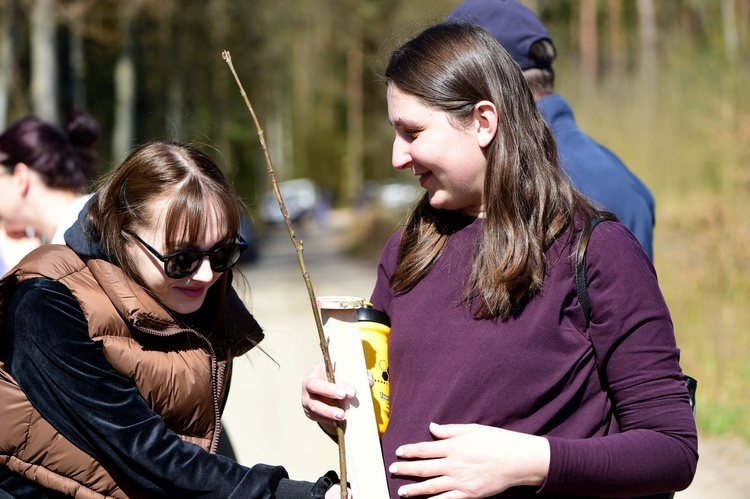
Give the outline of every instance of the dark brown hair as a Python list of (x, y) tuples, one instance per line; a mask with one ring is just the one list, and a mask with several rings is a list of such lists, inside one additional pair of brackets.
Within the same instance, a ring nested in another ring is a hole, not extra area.
[(83, 192), (91, 186), (95, 177), (96, 159), (95, 145), (99, 136), (99, 125), (93, 117), (83, 111), (74, 111), (69, 115), (64, 130), (33, 116), (26, 117), (12, 124), (0, 136), (0, 164), (7, 168), (14, 168), (16, 164), (23, 163), (40, 175), (45, 185), (51, 188)]
[(552, 67), (552, 62), (556, 56), (556, 52), (554, 46), (550, 40), (542, 39), (531, 46), (529, 54), (530, 58), (540, 63), (538, 68), (530, 68), (523, 71), (523, 75), (536, 98), (541, 98), (554, 93), (555, 76)]
[[(103, 178), (97, 191), (97, 197), (86, 215), (86, 224), (94, 239), (100, 243), (108, 257), (122, 269), (126, 276), (143, 286), (143, 280), (126, 247), (126, 243), (133, 240), (129, 234), (135, 232), (141, 227), (153, 224), (149, 209), (153, 203), (165, 197), (169, 199), (164, 221), (165, 227), (165, 253), (173, 252), (177, 245), (197, 240), (208, 224), (215, 223), (214, 215), (219, 212), (224, 228), (224, 240), (235, 240), (240, 233), (242, 203), (222, 171), (210, 157), (193, 146), (178, 143), (152, 142), (135, 148), (121, 165)], [(231, 281), (229, 272), (225, 272), (212, 287), (226, 292)], [(205, 209), (207, 204), (216, 211)]]
[[(558, 165), (558, 150), (551, 131), (539, 112), (530, 90), (518, 66), (488, 31), (475, 25), (448, 23), (428, 28), (393, 53), (384, 76), (387, 85), (394, 85), (401, 91), (414, 96), (425, 106), (447, 113), (456, 127), (464, 126), (471, 117), (475, 104), (483, 100), (491, 101), (498, 110), (498, 129), (495, 137), (485, 150), (487, 162), (483, 197), (485, 209), (483, 232), (474, 254), (472, 275), (465, 291), (466, 301), (472, 300), (476, 317), (506, 319), (519, 313), (527, 302), (542, 287), (547, 263), (545, 251), (572, 225), (575, 213), (587, 215), (595, 210), (573, 186)], [(399, 263), (391, 281), (392, 291), (399, 293), (408, 290), (430, 271), (450, 235), (450, 212), (432, 208), (426, 195), (412, 213), (404, 228)]]

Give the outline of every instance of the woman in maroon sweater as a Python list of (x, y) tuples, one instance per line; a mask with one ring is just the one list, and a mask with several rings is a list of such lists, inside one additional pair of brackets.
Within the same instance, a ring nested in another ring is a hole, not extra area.
[[(381, 257), (372, 303), (390, 316), (392, 327), (389, 337), (390, 423), (382, 439), (391, 497), (533, 497), (539, 493), (562, 497), (635, 497), (686, 488), (692, 480), (697, 462), (697, 436), (670, 317), (649, 259), (631, 232), (576, 191), (559, 167), (556, 144), (518, 67), (486, 30), (470, 25), (444, 24), (429, 28), (394, 52), (385, 74), (389, 119), (396, 132), (392, 161), (396, 169), (410, 169), (427, 192), (402, 230), (390, 239)], [(334, 401), (353, 396), (349, 386), (326, 383), (319, 367), (305, 381), (302, 401), (306, 414), (326, 427), (345, 416)], [(581, 231), (588, 246), (586, 268), (592, 316), (587, 327), (575, 285), (576, 246)], [(609, 219), (593, 232), (585, 228), (594, 216)]]

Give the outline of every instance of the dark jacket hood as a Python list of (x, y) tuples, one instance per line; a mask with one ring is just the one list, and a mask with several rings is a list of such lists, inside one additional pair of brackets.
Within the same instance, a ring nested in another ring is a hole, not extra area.
[(79, 213), (77, 221), (65, 232), (64, 237), (65, 243), (77, 254), (82, 257), (89, 257), (109, 261), (103, 247), (98, 239), (93, 235), (86, 218), (89, 210), (93, 203), (97, 202), (98, 195), (94, 194)]

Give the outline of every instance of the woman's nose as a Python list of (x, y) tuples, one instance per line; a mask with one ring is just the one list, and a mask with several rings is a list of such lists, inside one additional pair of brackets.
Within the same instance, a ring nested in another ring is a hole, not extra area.
[(208, 257), (204, 257), (201, 261), (197, 270), (193, 273), (192, 278), (193, 281), (205, 282), (209, 282), (213, 280), (214, 276), (214, 272), (211, 267), (210, 262)]
[(393, 142), (392, 153), (392, 165), (395, 169), (400, 170), (408, 168), (412, 160), (409, 150), (408, 143), (402, 138), (397, 135)]

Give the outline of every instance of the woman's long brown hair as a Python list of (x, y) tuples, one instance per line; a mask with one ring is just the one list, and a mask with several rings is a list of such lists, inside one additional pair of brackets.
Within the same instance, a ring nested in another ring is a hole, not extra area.
[[(487, 162), (483, 195), (485, 214), (483, 233), (475, 251), (471, 276), (463, 296), (473, 304), (475, 317), (506, 319), (519, 313), (525, 305), (542, 287), (546, 270), (546, 251), (554, 241), (572, 226), (576, 214), (587, 219), (600, 212), (574, 188), (558, 163), (558, 151), (552, 132), (542, 117), (519, 67), (491, 35), (481, 27), (465, 24), (440, 24), (427, 29), (393, 52), (384, 76), (385, 83), (417, 98), (426, 107), (446, 112), (456, 127), (465, 127), (471, 118), (475, 104), (483, 100), (494, 102), (498, 112), (498, 132), (485, 151)], [(450, 236), (450, 212), (433, 208), (425, 196), (413, 211), (403, 230), (399, 263), (391, 279), (392, 290), (396, 293), (406, 292), (431, 270)]]

